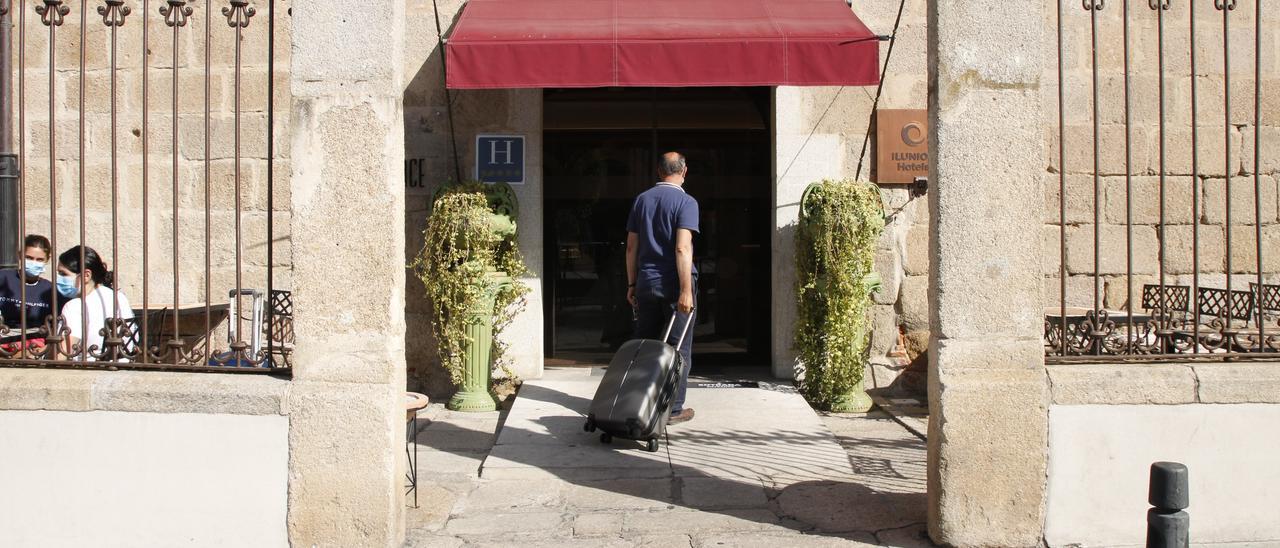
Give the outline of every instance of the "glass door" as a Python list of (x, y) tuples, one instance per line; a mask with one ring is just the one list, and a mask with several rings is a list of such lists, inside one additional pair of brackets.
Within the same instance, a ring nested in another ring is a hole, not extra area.
[(627, 283), (625, 265), (626, 220), (634, 197), (645, 187), (650, 175), (650, 132), (618, 132), (556, 132), (545, 137), (544, 177), (547, 183), (544, 196), (545, 244), (548, 288), (546, 317), (551, 357), (574, 361), (599, 362), (632, 336), (632, 312), (625, 298)]

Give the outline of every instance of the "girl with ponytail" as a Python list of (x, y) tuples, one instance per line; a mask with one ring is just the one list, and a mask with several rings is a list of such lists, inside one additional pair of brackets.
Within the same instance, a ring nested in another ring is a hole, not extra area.
[[(61, 310), (64, 323), (70, 331), (68, 351), (83, 339), (83, 349), (101, 351), (103, 342), (102, 331), (106, 324), (106, 318), (113, 317), (126, 320), (134, 318), (129, 301), (122, 292), (114, 288), (113, 274), (96, 251), (88, 247), (76, 246), (61, 254), (58, 259), (56, 287), (60, 295), (68, 300)], [(93, 360), (92, 355), (85, 355), (85, 360)]]

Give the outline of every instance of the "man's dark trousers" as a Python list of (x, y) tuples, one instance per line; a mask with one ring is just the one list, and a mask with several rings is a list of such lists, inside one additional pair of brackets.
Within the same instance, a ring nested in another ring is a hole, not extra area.
[[(676, 298), (645, 291), (638, 291), (636, 296), (637, 306), (636, 328), (635, 333), (636, 338), (659, 339), (664, 334), (676, 308)], [(673, 415), (683, 410), (686, 396), (687, 380), (691, 365), (691, 354), (693, 335), (693, 325), (691, 324), (679, 349), (683, 363), (682, 369), (671, 411)], [(680, 314), (676, 320), (667, 341), (670, 344), (675, 344), (686, 324), (693, 322), (697, 310), (688, 315)], [(694, 284), (695, 305), (696, 309), (696, 289), (697, 285), (695, 280)]]

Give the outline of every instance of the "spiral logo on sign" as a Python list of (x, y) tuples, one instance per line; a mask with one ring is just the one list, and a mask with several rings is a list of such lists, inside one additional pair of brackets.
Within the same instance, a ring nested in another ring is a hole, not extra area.
[(909, 146), (914, 147), (920, 146), (926, 142), (927, 137), (919, 122), (909, 122), (902, 127), (901, 135), (903, 142)]

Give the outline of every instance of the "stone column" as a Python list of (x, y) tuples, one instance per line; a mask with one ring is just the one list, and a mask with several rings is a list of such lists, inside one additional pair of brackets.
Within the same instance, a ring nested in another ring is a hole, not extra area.
[(929, 471), (929, 530), (934, 542), (956, 546), (1036, 546), (1042, 539), (1046, 478), (1048, 391), (1042, 344), (1041, 255), (1042, 193), (1039, 185), (1045, 166), (1042, 75), (1045, 10), (1042, 2), (996, 6), (990, 2), (928, 1), (929, 108), (931, 131), (931, 246), (930, 303), (931, 309)]
[(404, 213), (402, 77), (404, 2), (399, 0), (368, 0), (357, 5), (323, 0), (294, 0), (292, 7), (292, 231), (296, 343), (294, 378), (288, 397), (290, 433), (288, 526), (292, 546), (397, 546), (403, 541), (404, 431), (403, 393), (405, 388), (404, 335)]

